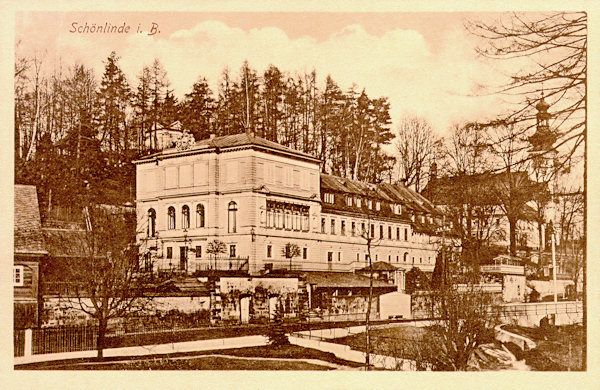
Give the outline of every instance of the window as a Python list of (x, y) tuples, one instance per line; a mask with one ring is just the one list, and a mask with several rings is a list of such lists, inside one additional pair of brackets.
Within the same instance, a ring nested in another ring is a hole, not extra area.
[(205, 209), (203, 205), (202, 204), (198, 204), (196, 208), (196, 226), (197, 228), (201, 228), (205, 226)]
[(338, 252), (338, 257), (337, 255), (338, 259), (338, 262), (341, 262), (341, 252)]
[(391, 263), (391, 255), (388, 255), (388, 263)]
[(368, 199), (367, 202), (367, 206), (370, 211), (372, 208), (372, 200)]
[(308, 250), (307, 248), (303, 248), (302, 254), (302, 258), (305, 259), (307, 259), (307, 254)]
[(376, 204), (376, 210), (379, 211), (381, 210), (381, 202), (377, 201)]
[(292, 228), (292, 218), (291, 213), (289, 210), (285, 210), (284, 213), (284, 228), (288, 230), (291, 230)]
[(326, 203), (333, 204), (335, 201), (334, 194), (330, 193), (324, 193), (324, 200)]
[(352, 207), (352, 197), (348, 196), (346, 198), (346, 203), (348, 207)]
[(325, 228), (326, 222), (325, 218), (322, 218), (321, 221), (321, 233), (325, 234)]
[(307, 209), (302, 211), (302, 221), (301, 219), (302, 226), (302, 230), (304, 231), (308, 231), (309, 229), (309, 213)]
[(271, 258), (272, 256), (272, 245), (267, 245), (266, 250), (266, 254), (267, 258)]
[(330, 264), (333, 260), (333, 252), (328, 252), (327, 256), (327, 260)]
[(367, 253), (365, 253), (365, 262), (368, 262), (369, 257)]
[(367, 233), (364, 221), (362, 224), (361, 222), (361, 233), (359, 234), (364, 235)]
[(390, 239), (391, 241), (392, 237), (392, 227), (390, 226), (388, 226), (388, 239)]
[(168, 259), (172, 259), (173, 257), (173, 252), (172, 247), (167, 247), (167, 252), (166, 256)]
[(196, 246), (195, 251), (195, 257), (197, 258), (201, 258), (202, 256), (202, 246)]
[(399, 256), (396, 256), (396, 263), (399, 263)]
[(332, 235), (335, 234), (335, 220), (333, 219), (331, 219), (331, 230), (330, 232)]
[(355, 197), (355, 201), (356, 207), (360, 208), (362, 205), (361, 198), (357, 197), (356, 199)]
[(361, 254), (357, 253), (356, 260), (358, 263), (360, 260), (360, 255)]
[(230, 245), (229, 248), (229, 257), (236, 257), (236, 245)]
[(188, 229), (190, 226), (190, 211), (189, 206), (185, 205), (182, 208), (182, 228), (184, 229)]
[(13, 286), (17, 287), (21, 287), (24, 286), (24, 266), (14, 266), (13, 269)]
[(403, 263), (407, 263), (408, 261), (408, 252), (405, 252), (404, 255), (403, 259)]
[(371, 238), (374, 238), (375, 237), (375, 233), (374, 224), (371, 224), (370, 229), (370, 234)]
[(347, 234), (345, 232), (345, 228), (346, 224), (344, 220), (342, 220), (341, 223), (341, 233), (339, 234), (343, 235)]
[(396, 239), (399, 240), (400, 240), (400, 229), (398, 226), (396, 229)]
[(236, 228), (237, 210), (237, 205), (234, 201), (230, 201), (228, 207), (228, 232), (231, 233), (235, 233), (237, 229)]
[(175, 208), (171, 206), (171, 207), (168, 208), (168, 229), (170, 229), (171, 230), (176, 228), (176, 221), (175, 212)]
[(351, 235), (354, 236), (355, 236), (356, 232), (356, 224), (357, 223), (353, 222), (351, 224)]
[(406, 227), (404, 230), (404, 240), (407, 241), (408, 241), (408, 230)]
[(147, 235), (153, 238), (156, 234), (156, 214), (155, 210), (152, 208), (148, 210), (148, 230)]
[(379, 235), (380, 239), (383, 239), (384, 235), (384, 227), (385, 226), (381, 225), (380, 224), (379, 229), (380, 230)]

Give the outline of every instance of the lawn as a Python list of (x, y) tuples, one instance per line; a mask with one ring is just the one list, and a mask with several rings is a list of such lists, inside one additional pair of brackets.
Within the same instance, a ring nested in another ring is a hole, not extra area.
[(512, 325), (507, 325), (502, 328), (508, 331), (522, 335), (531, 339), (537, 343), (537, 347), (529, 351), (524, 352), (525, 361), (530, 366), (532, 370), (541, 371), (570, 371), (581, 370), (583, 347), (585, 339), (582, 325), (573, 325), (542, 328), (538, 327), (531, 328)]
[[(372, 353), (402, 358), (415, 359), (415, 343), (421, 342), (422, 339), (428, 335), (429, 331), (425, 328), (420, 328), (412, 326), (395, 326), (383, 328), (372, 329), (370, 333), (371, 345), (371, 349)], [(331, 340), (336, 343), (348, 345), (353, 349), (360, 351), (366, 351), (366, 333), (361, 333)]]
[(62, 370), (330, 370), (330, 367), (323, 366), (300, 361), (262, 360), (235, 358), (224, 356), (211, 356), (202, 356), (179, 358), (161, 358), (141, 359), (129, 361), (123, 361), (107, 363), (86, 363), (61, 367)]
[[(314, 359), (349, 367), (360, 367), (360, 364), (343, 360), (330, 353), (292, 345), (277, 347), (273, 346), (240, 348), (234, 349), (162, 355), (130, 357), (126, 358), (106, 358), (101, 362), (95, 358), (77, 359), (38, 363), (16, 366), (15, 370), (329, 370), (333, 368), (323, 365), (318, 365), (300, 361), (286, 361), (280, 359)], [(259, 360), (262, 358), (278, 359), (280, 360)]]

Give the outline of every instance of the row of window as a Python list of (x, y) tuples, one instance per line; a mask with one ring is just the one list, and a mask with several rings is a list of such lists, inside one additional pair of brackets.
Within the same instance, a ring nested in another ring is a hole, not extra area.
[[(266, 257), (269, 258), (273, 258), (273, 245), (269, 244), (266, 247)], [(304, 247), (302, 250), (301, 255), (302, 253), (302, 259), (307, 259), (308, 257), (308, 248)], [(287, 254), (283, 253), (282, 254), (283, 257), (288, 257)]]
[[(187, 259), (188, 255), (188, 251), (192, 251), (194, 254), (196, 259), (202, 258), (202, 252), (203, 254), (202, 246), (198, 245), (190, 250), (187, 246), (180, 247), (180, 258)], [(229, 257), (236, 257), (236, 245), (232, 243), (229, 247)], [(166, 259), (173, 259), (173, 247), (166, 247)]]
[[(354, 207), (361, 208), (362, 204), (363, 198), (357, 196), (353, 196), (347, 195), (345, 199), (346, 199), (346, 206), (350, 207)], [(365, 199), (365, 202), (369, 210), (373, 210), (373, 205), (375, 205), (375, 210), (380, 212), (382, 205), (382, 201), (374, 201), (370, 199)], [(334, 204), (335, 202), (335, 194), (325, 192), (323, 195), (323, 200), (325, 203)], [(400, 204), (390, 204), (390, 207), (393, 213), (398, 214), (398, 215), (402, 213), (402, 208)]]
[[(228, 206), (228, 232), (233, 233), (237, 232), (237, 211), (238, 211), (236, 202), (231, 201)], [(148, 211), (147, 235), (152, 237), (156, 236), (156, 212), (152, 207)], [(167, 229), (172, 230), (177, 229), (177, 220), (175, 207), (171, 206), (167, 208)], [(185, 205), (181, 209), (181, 220), (179, 229), (190, 229), (190, 210), (189, 206)], [(201, 228), (205, 227), (205, 207), (201, 204), (196, 205), (196, 228)]]
[[(350, 236), (361, 236), (367, 233), (366, 227), (366, 223), (362, 222), (360, 226), (361, 227), (360, 231), (357, 231), (357, 223), (352, 220), (350, 230)], [(384, 235), (385, 229), (384, 225), (379, 225), (379, 238), (382, 239), (386, 238), (390, 240), (394, 239), (393, 234), (394, 231), (391, 225), (387, 227), (387, 236)], [(333, 217), (330, 221), (330, 234), (334, 235), (337, 234), (336, 221)], [(346, 222), (345, 220), (340, 220), (340, 235), (347, 236)], [(326, 218), (321, 218), (321, 233), (326, 234)], [(401, 240), (401, 228), (396, 226), (395, 233), (395, 240)], [(371, 238), (375, 238), (375, 224), (370, 224), (370, 230), (369, 234)], [(404, 228), (403, 231), (404, 241), (408, 241), (408, 228)]]

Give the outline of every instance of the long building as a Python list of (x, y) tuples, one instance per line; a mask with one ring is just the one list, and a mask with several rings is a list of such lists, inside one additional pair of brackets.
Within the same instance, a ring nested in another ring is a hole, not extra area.
[(320, 161), (309, 155), (245, 133), (206, 139), (195, 142), (179, 142), (176, 148), (167, 149), (136, 161), (136, 205), (138, 220), (138, 239), (143, 268), (157, 272), (165, 270), (193, 273), (211, 270), (256, 275), (278, 270), (352, 272), (368, 265), (369, 248), (373, 262), (385, 262), (407, 270), (414, 267), (432, 273), (440, 240), (437, 230), (442, 216), (427, 199), (402, 185), (382, 184), (376, 185), (320, 173)]

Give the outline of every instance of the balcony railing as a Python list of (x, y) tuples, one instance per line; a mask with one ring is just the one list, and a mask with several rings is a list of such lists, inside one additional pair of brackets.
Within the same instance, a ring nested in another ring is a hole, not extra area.
[(493, 273), (497, 273), (517, 275), (524, 275), (524, 266), (508, 265), (484, 265), (479, 268), (481, 272)]
[(249, 258), (237, 256), (238, 257), (218, 256), (208, 256), (210, 257), (197, 258), (191, 257), (183, 262), (179, 258), (169, 259), (161, 259), (156, 268), (155, 269), (160, 273), (170, 272), (175, 273), (179, 272), (192, 273), (199, 271), (208, 271), (212, 270), (225, 271), (236, 271), (249, 272)]

